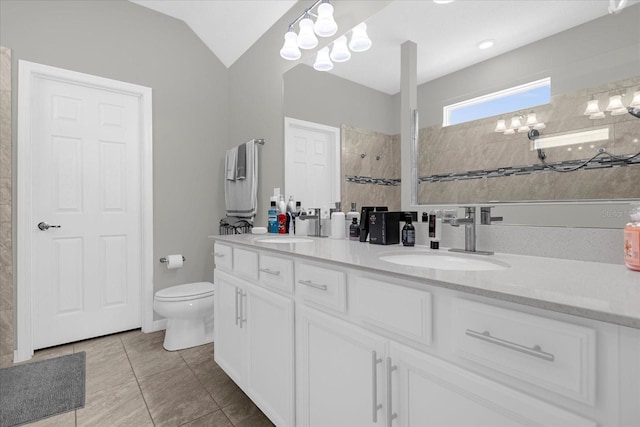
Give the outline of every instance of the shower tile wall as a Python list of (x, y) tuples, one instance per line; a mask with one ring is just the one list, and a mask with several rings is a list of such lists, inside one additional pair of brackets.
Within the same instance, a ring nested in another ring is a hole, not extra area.
[[(400, 158), (400, 138), (398, 134), (394, 136), (358, 128), (348, 125), (341, 125), (341, 167), (342, 171), (341, 194), (341, 202), (344, 211), (349, 211), (352, 202), (356, 202), (358, 210), (363, 206), (388, 206), (390, 210), (401, 210), (401, 195), (399, 181), (401, 177)], [(389, 185), (368, 182), (367, 178), (398, 181)], [(347, 176), (364, 178), (365, 183), (347, 182)]]
[[(578, 171), (569, 173), (542, 172), (524, 175), (517, 175), (431, 183), (422, 182), (419, 186), (419, 203), (464, 203), (484, 201), (550, 200), (635, 198), (640, 197), (640, 166), (632, 166)], [(498, 116), (448, 127), (434, 126), (421, 129), (419, 137), (419, 177), (441, 174), (457, 173), (540, 164), (536, 151), (531, 151), (529, 141), (525, 133), (519, 133), (509, 136), (494, 132)], [(538, 119), (547, 125), (541, 132), (542, 136), (569, 131), (577, 131), (608, 126), (614, 131), (611, 141), (594, 143), (594, 148), (586, 146), (581, 149), (564, 147), (545, 149), (548, 163), (568, 160), (585, 159), (592, 157), (601, 146), (614, 155), (626, 155), (640, 152), (640, 120), (628, 115), (611, 116), (608, 112), (605, 119), (592, 120), (583, 114), (588, 100), (593, 96), (598, 99), (601, 109), (606, 108), (610, 90), (617, 89), (627, 93), (623, 100), (627, 105), (640, 85), (640, 76), (600, 87), (552, 97), (550, 104), (534, 108)], [(509, 122), (510, 114), (503, 117)]]
[(14, 347), (14, 307), (12, 257), (12, 158), (11, 133), (11, 50), (0, 46), (0, 360), (12, 360)]

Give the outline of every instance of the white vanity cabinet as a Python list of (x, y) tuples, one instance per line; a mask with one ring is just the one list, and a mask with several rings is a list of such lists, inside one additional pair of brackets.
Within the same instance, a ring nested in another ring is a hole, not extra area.
[(285, 426), (294, 424), (294, 323), (294, 303), (292, 299), (275, 293), (247, 280), (237, 277), (258, 277), (258, 252), (234, 249), (233, 266), (242, 266), (242, 276), (236, 271), (228, 272), (218, 266), (214, 274), (216, 288), (214, 314), (215, 320), (215, 360), (276, 425)]
[(390, 427), (527, 426), (605, 426), (640, 427), (640, 330), (513, 303), (439, 286), (424, 280), (341, 263), (324, 262), (321, 258), (265, 248), (229, 244), (233, 251), (216, 250), (223, 260), (216, 271), (216, 360), (276, 425), (305, 427), (360, 426)]
[(387, 354), (387, 340), (342, 320), (307, 307), (298, 307), (296, 314), (296, 376), (297, 426), (321, 427), (334, 426), (383, 426), (386, 415), (384, 375), (383, 361)]

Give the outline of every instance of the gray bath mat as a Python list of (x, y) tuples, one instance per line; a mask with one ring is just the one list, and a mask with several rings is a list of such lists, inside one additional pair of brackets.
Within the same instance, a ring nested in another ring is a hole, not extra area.
[(83, 407), (85, 403), (85, 351), (52, 359), (0, 369), (0, 427), (7, 427), (25, 423), (48, 417)]

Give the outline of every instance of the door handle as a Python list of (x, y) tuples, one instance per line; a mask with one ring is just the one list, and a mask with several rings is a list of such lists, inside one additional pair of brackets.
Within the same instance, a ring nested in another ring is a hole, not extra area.
[(386, 357), (386, 375), (387, 397), (386, 401), (387, 407), (387, 420), (387, 427), (392, 427), (392, 422), (398, 415), (393, 412), (392, 393), (392, 371), (397, 370), (397, 366), (393, 365), (390, 357)]
[(40, 230), (45, 231), (49, 229), (50, 228), (61, 228), (61, 226), (59, 225), (51, 225), (45, 222), (40, 222), (37, 226)]

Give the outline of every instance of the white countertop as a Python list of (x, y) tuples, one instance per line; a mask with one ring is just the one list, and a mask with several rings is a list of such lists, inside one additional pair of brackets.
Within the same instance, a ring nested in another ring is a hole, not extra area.
[(503, 270), (475, 271), (438, 270), (429, 268), (405, 266), (382, 261), (378, 257), (388, 254), (424, 252), (452, 255), (445, 247), (435, 251), (423, 246), (407, 247), (400, 245), (379, 245), (327, 238), (303, 237), (313, 241), (306, 243), (265, 243), (258, 240), (268, 238), (289, 238), (288, 235), (238, 235), (208, 236), (212, 239), (269, 251), (356, 268), (455, 290), (517, 303), (640, 329), (640, 272), (632, 271), (622, 265), (497, 253), (493, 255), (461, 255), (509, 264), (509, 268)]

